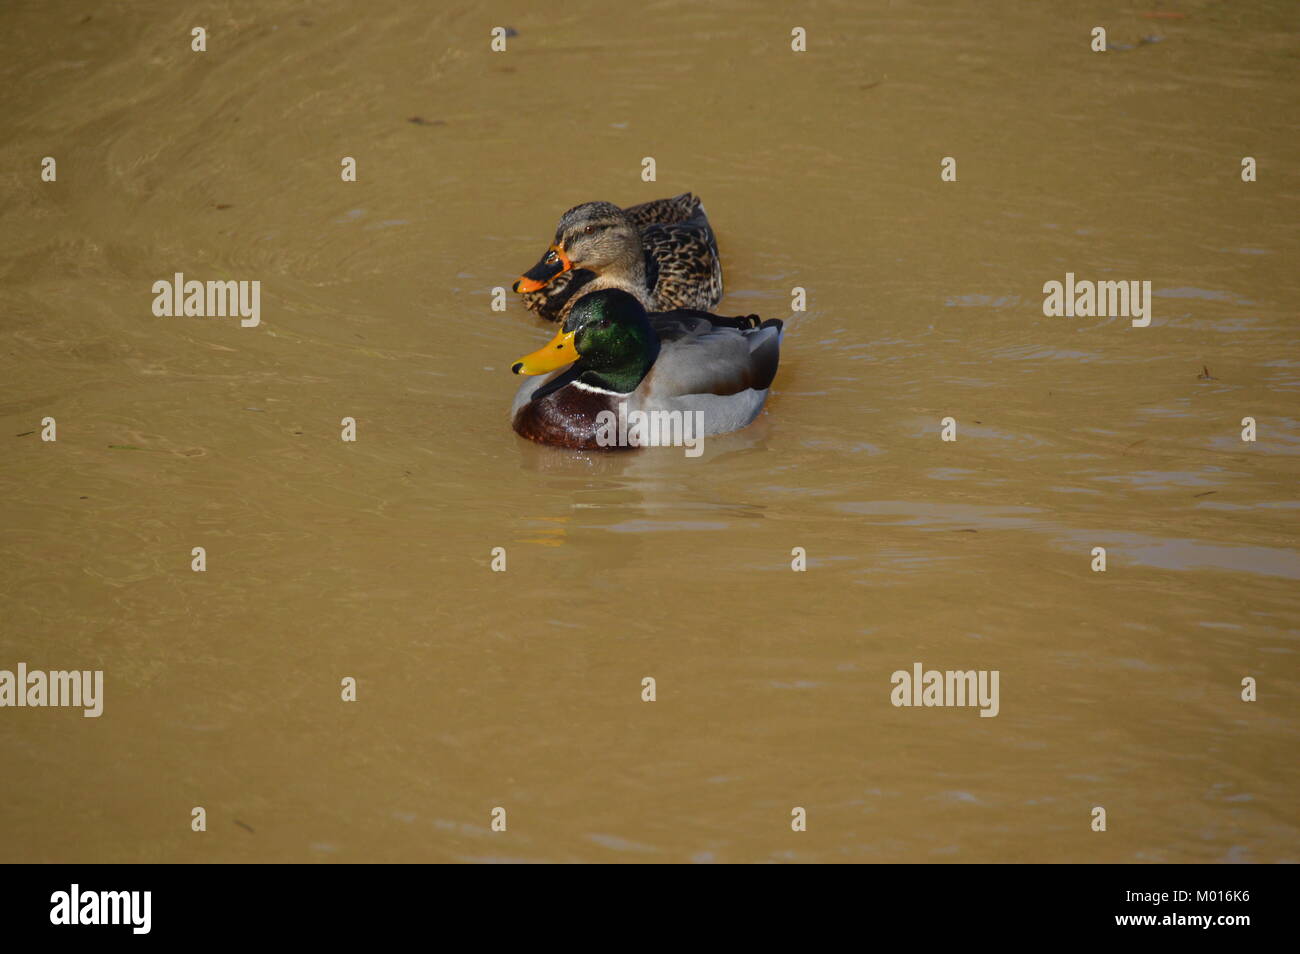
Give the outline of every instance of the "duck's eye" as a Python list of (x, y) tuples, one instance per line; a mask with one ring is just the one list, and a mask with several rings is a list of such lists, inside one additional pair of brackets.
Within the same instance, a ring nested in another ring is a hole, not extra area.
[(594, 231), (594, 226), (590, 225), (584, 226), (584, 234), (592, 234)]
[(597, 326), (601, 329), (608, 329), (611, 324), (610, 320), (606, 318), (599, 321)]
[(545, 260), (547, 264), (553, 264), (558, 260), (555, 251), (550, 251)]

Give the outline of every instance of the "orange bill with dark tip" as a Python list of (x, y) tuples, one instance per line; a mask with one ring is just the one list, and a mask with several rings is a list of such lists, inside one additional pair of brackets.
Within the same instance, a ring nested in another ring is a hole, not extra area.
[(548, 251), (536, 265), (521, 276), (513, 285), (515, 291), (521, 293), (535, 292), (543, 288), (558, 275), (570, 270), (574, 267), (561, 246), (551, 245)]
[(542, 374), (559, 369), (577, 360), (580, 356), (574, 344), (575, 332), (560, 330), (555, 337), (540, 349), (516, 361), (512, 366), (512, 371), (516, 374), (535, 375)]

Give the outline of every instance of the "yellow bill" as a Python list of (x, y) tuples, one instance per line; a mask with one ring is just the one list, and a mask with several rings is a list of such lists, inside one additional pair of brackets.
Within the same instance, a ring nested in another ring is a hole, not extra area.
[(580, 357), (574, 344), (574, 332), (560, 330), (553, 339), (540, 349), (516, 361), (512, 367), (512, 371), (517, 374), (536, 375), (556, 370), (574, 362)]

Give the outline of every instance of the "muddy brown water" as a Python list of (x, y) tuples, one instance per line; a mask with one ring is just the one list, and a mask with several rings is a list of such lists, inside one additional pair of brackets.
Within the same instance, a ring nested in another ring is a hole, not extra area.
[[(5, 5), (0, 42), (0, 423), (0, 669), (103, 669), (104, 715), (48, 707), (0, 709), (2, 861), (1298, 861), (1300, 611), (1297, 212), (1297, 17), (1293, 3), (894, 3), (802, 4), (799, 12), (664, 0), (634, 11), (593, 3), (398, 10), (340, 3), (224, 3), (196, 16), (169, 3)], [(725, 257), (725, 312), (787, 319), (780, 376), (762, 419), (690, 460), (676, 450), (585, 456), (529, 445), (509, 430), (510, 363), (551, 333), (517, 305), (494, 313), (490, 295), (536, 259), (564, 208), (596, 197), (627, 204), (690, 189), (703, 196)], [(185, 277), (262, 281), (261, 325), (151, 314), (153, 281)], [(914, 665), (1000, 672), (1000, 712), (892, 706), (890, 674)], [(1153, 320), (1044, 317), (1042, 285), (1065, 277), (1152, 281)], [(1095, 25), (1126, 50), (1089, 51)], [(512, 27), (506, 53), (490, 52), (490, 28)], [(341, 157), (357, 158), (358, 182), (340, 181)], [(209, 30), (207, 53), (190, 51), (192, 27)], [(790, 51), (792, 27), (807, 29), (808, 53)], [(942, 157), (957, 159), (957, 182), (940, 182)], [(56, 157), (57, 181), (40, 181), (41, 157)], [(1257, 158), (1258, 182), (1241, 181), (1242, 157)], [(807, 289), (807, 311), (791, 312), (791, 287)], [(191, 832), (192, 807), (207, 809), (207, 832)], [(207, 572), (190, 571), (194, 546), (207, 548)], [(356, 443), (339, 440), (344, 416), (357, 419)], [(1089, 569), (1095, 546), (1108, 549), (1106, 573)], [(1241, 418), (1257, 420), (1258, 441), (1241, 441)], [(1258, 702), (1241, 701), (1243, 678), (1258, 680)], [(57, 420), (57, 442), (39, 439), (44, 416)], [(508, 810), (508, 831), (489, 830), (496, 806)], [(808, 831), (791, 831), (793, 807), (807, 809)], [(791, 572), (793, 548), (806, 548), (808, 571)]]

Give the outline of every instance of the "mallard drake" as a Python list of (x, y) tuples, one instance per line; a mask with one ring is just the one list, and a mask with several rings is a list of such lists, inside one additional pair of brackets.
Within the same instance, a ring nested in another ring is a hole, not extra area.
[[(522, 436), (541, 443), (588, 450), (611, 447), (609, 420), (626, 420), (635, 412), (682, 412), (693, 415), (698, 437), (738, 430), (753, 421), (764, 404), (778, 365), (783, 322), (775, 319), (763, 321), (756, 316), (725, 318), (686, 308), (649, 314), (635, 295), (618, 289), (602, 289), (578, 298), (553, 340), (513, 364), (512, 372), (536, 377), (520, 386), (511, 410), (513, 429)], [(633, 436), (624, 447), (659, 443)]]
[(522, 294), (525, 306), (551, 321), (564, 321), (578, 295), (606, 288), (619, 288), (637, 297), (647, 310), (664, 311), (676, 308), (709, 309), (716, 306), (722, 297), (722, 274), (715, 238), (699, 199), (688, 193), (622, 209), (609, 202), (588, 202), (568, 210), (562, 216), (553, 242), (539, 262), (514, 283), (514, 290)]

